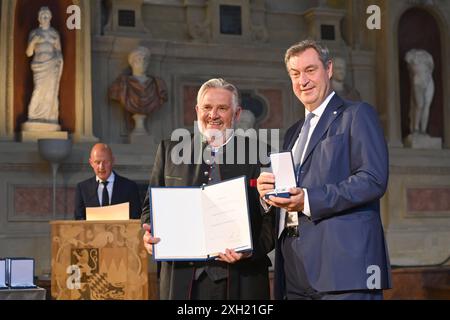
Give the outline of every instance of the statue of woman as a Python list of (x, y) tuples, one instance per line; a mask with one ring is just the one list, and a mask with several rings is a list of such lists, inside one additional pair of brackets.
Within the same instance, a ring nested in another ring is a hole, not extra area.
[(33, 56), (31, 67), (33, 74), (34, 87), (31, 99), (28, 108), (28, 123), (36, 122), (41, 123), (56, 124), (54, 131), (59, 130), (58, 120), (59, 112), (59, 103), (58, 99), (59, 87), (63, 66), (63, 61), (59, 33), (54, 29), (50, 25), (52, 14), (49, 8), (44, 6), (40, 8), (38, 14), (39, 28), (35, 29), (30, 32), (28, 46), (25, 53), (29, 57)]
[(435, 88), (432, 74), (434, 67), (433, 57), (427, 51), (419, 49), (410, 49), (405, 56), (405, 61), (407, 62), (410, 76), (411, 86), (410, 117), (410, 132), (413, 134), (419, 134), (426, 135), (426, 133), (429, 117), (430, 106), (433, 99)]

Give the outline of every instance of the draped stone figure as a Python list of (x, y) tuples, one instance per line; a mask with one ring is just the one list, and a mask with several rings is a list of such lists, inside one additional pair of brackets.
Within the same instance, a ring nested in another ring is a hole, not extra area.
[(410, 114), (410, 132), (415, 133), (426, 134), (431, 103), (434, 95), (435, 88), (432, 74), (434, 67), (434, 62), (432, 56), (425, 50), (412, 49), (407, 52), (405, 56), (405, 60), (407, 63), (410, 77), (411, 85)]
[(147, 70), (151, 53), (149, 49), (145, 47), (138, 47), (129, 54), (128, 61), (132, 70), (132, 74), (122, 74), (111, 84), (109, 91), (109, 97), (114, 100), (118, 101), (128, 112), (132, 113), (135, 121), (135, 127), (132, 134), (146, 134), (144, 123), (147, 116), (160, 107), (168, 100), (167, 88), (165, 82), (161, 79), (147, 74)]
[(245, 109), (242, 109), (239, 120), (236, 125), (236, 128), (240, 128), (244, 130), (246, 130), (251, 129), (255, 127), (256, 118), (253, 112), (249, 110)]
[(442, 148), (442, 138), (438, 137), (431, 137), (427, 132), (429, 117), (429, 113), (435, 90), (435, 86), (432, 75), (434, 68), (434, 63), (432, 55), (426, 51), (421, 49), (411, 49), (406, 53), (405, 58), (409, 72), (411, 87), (409, 119), (410, 134), (406, 137), (405, 144), (407, 147), (426, 149), (438, 149)]
[(34, 86), (30, 102), (28, 106), (28, 121), (24, 124), (23, 129), (30, 131), (56, 131), (61, 129), (58, 123), (59, 111), (59, 98), (58, 100), (60, 82), (63, 66), (63, 60), (59, 33), (49, 25), (52, 18), (52, 13), (48, 7), (41, 7), (38, 13), (39, 28), (34, 29), (30, 32), (26, 54), (29, 57), (33, 56), (31, 67), (33, 74), (33, 80)]
[(256, 138), (256, 130), (255, 128), (256, 118), (253, 112), (247, 109), (242, 109), (240, 114), (239, 119), (235, 124), (235, 134), (238, 135), (246, 136), (252, 138)]

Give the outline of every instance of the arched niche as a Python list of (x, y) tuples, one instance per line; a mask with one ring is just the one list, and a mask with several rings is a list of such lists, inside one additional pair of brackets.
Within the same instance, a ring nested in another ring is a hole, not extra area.
[(416, 7), (407, 10), (401, 15), (398, 26), (399, 73), (400, 91), (401, 117), (401, 134), (403, 139), (410, 133), (409, 124), (409, 116), (411, 85), (407, 65), (404, 58), (406, 53), (411, 49), (424, 49), (432, 55), (434, 62), (433, 78), (435, 85), (435, 91), (433, 100), (431, 105), (427, 133), (431, 136), (445, 138), (444, 125), (444, 103), (442, 74), (443, 70), (442, 59), (441, 34), (438, 24), (433, 15), (424, 9)]
[(268, 112), (268, 108), (267, 101), (257, 94), (252, 90), (241, 90), (241, 102), (242, 108), (248, 110), (254, 114), (255, 118), (255, 125), (261, 123), (267, 116)]
[(52, 14), (51, 26), (58, 31), (60, 37), (64, 63), (60, 84), (59, 97), (59, 123), (63, 131), (71, 133), (75, 132), (75, 85), (76, 63), (75, 57), (76, 53), (75, 42), (76, 44), (76, 35), (75, 30), (69, 30), (66, 26), (66, 19), (67, 17), (66, 8), (73, 4), (73, 0), (60, 0), (56, 1), (38, 0), (18, 0), (15, 8), (14, 17), (14, 65), (13, 69), (14, 101), (14, 131), (18, 133), (21, 129), (21, 124), (27, 120), (28, 107), (33, 89), (33, 75), (29, 65), (33, 57), (28, 58), (25, 54), (28, 43), (28, 38), (30, 31), (38, 27), (39, 23), (37, 19), (39, 8), (46, 5), (51, 10)]
[[(37, 15), (39, 8), (44, 5), (50, 7), (53, 16), (52, 25), (60, 34), (64, 59), (64, 70), (60, 85), (60, 123), (65, 131), (70, 131), (75, 142), (91, 142), (99, 140), (93, 135), (92, 124), (91, 40), (90, 9), (93, 1), (87, 0), (9, 0), (0, 2), (1, 7), (0, 32), (0, 141), (14, 141), (20, 128), (21, 123), (26, 119), (28, 105), (33, 86), (32, 74), (29, 61), (25, 54), (29, 32), (38, 26)], [(78, 5), (81, 16), (81, 28), (76, 30), (68, 30), (66, 23), (68, 16), (67, 9), (70, 4)]]

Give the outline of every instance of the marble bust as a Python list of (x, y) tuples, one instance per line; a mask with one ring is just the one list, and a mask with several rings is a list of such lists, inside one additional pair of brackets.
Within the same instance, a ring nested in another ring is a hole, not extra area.
[(333, 61), (333, 75), (331, 81), (333, 90), (341, 97), (348, 100), (358, 101), (362, 99), (361, 98), (359, 92), (355, 89), (348, 85), (345, 81), (346, 77), (347, 65), (345, 60), (340, 57), (336, 57)]
[(111, 84), (109, 91), (109, 95), (111, 99), (118, 101), (123, 105), (126, 110), (133, 114), (149, 115), (155, 110), (162, 106), (168, 99), (167, 89), (165, 83), (162, 79), (148, 75), (147, 70), (150, 60), (151, 53), (149, 49), (145, 47), (138, 47), (129, 54), (128, 61), (132, 71), (131, 75), (129, 74), (122, 74)]
[(239, 136), (245, 136), (247, 137), (256, 139), (257, 137), (257, 132), (255, 126), (256, 123), (256, 119), (255, 114), (251, 111), (247, 109), (241, 109), (239, 119), (235, 124), (235, 134)]
[(35, 131), (56, 131), (61, 129), (58, 123), (59, 111), (59, 98), (58, 100), (60, 80), (63, 68), (63, 60), (59, 33), (49, 25), (52, 18), (52, 13), (48, 7), (41, 7), (38, 13), (39, 28), (30, 31), (26, 55), (33, 58), (31, 63), (31, 67), (33, 74), (33, 80), (34, 86), (30, 102), (28, 106), (28, 120), (24, 125), (24, 130)]
[(435, 89), (432, 73), (434, 68), (434, 64), (432, 56), (425, 50), (412, 49), (407, 52), (405, 56), (405, 61), (407, 62), (411, 85), (411, 89), (410, 108), (409, 112), (410, 118), (410, 132), (413, 134), (426, 134), (429, 117), (429, 112)]
[(256, 120), (255, 116), (252, 111), (246, 109), (242, 109), (241, 111), (239, 120), (236, 125), (236, 128), (241, 128), (239, 129), (247, 130), (253, 128), (254, 128)]
[(168, 99), (167, 88), (165, 82), (161, 79), (147, 74), (147, 69), (149, 65), (151, 54), (150, 50), (145, 47), (139, 47), (128, 54), (128, 62), (131, 68), (131, 74), (128, 73), (120, 75), (111, 85), (109, 89), (109, 97), (113, 100), (118, 101), (128, 112), (132, 114), (135, 124), (134, 128), (130, 135), (130, 139), (133, 136), (145, 136), (148, 134), (145, 126), (146, 117), (162, 106)]

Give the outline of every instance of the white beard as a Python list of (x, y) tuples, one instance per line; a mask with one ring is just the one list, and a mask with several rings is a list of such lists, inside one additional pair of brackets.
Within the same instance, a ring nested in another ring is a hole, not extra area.
[(198, 128), (200, 132), (209, 143), (214, 146), (219, 146), (225, 143), (228, 139), (233, 133), (235, 124), (234, 117), (231, 122), (231, 128), (223, 130), (224, 131), (217, 129), (206, 129), (201, 122), (197, 122), (198, 124)]

